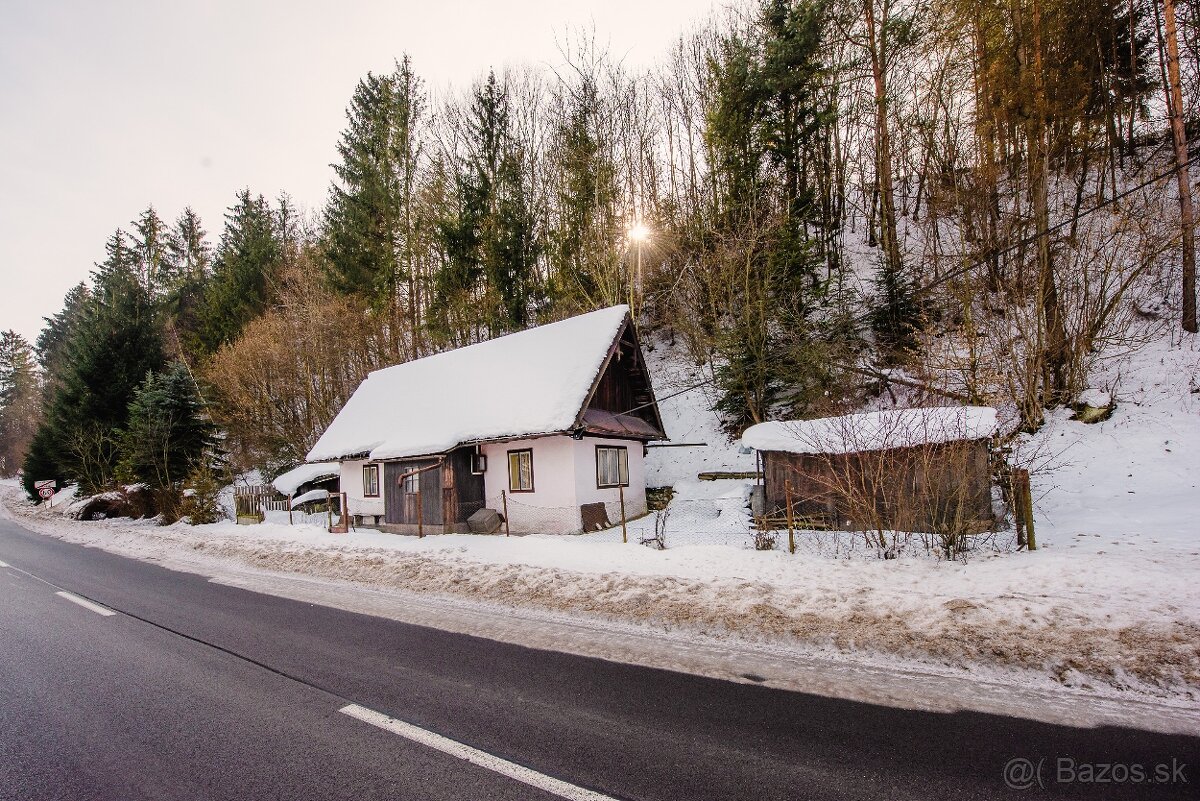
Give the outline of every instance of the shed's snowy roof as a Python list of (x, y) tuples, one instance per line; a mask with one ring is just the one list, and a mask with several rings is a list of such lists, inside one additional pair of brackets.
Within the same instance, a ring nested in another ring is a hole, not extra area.
[(990, 437), (997, 429), (997, 412), (991, 407), (961, 406), (888, 410), (800, 421), (767, 422), (752, 426), (745, 431), (741, 441), (744, 446), (761, 451), (778, 451), (802, 454), (838, 454), (882, 450), (955, 441), (969, 441)]
[(335, 462), (328, 462), (324, 463), (311, 463), (303, 464), (278, 476), (272, 483), (276, 490), (285, 495), (293, 495), (301, 485), (309, 482), (331, 477), (339, 474), (339, 465)]
[(307, 502), (319, 500), (327, 500), (331, 494), (328, 490), (320, 489), (313, 489), (292, 499), (290, 505), (290, 509), (295, 509)]
[(561, 432), (571, 429), (628, 314), (628, 306), (620, 305), (376, 371), (361, 384), (307, 456), (310, 461), (337, 459), (367, 454), (376, 460), (442, 453), (469, 442)]

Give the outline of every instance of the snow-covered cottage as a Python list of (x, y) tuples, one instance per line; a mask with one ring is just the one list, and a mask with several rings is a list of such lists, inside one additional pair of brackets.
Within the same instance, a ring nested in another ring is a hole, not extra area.
[(790, 504), (794, 514), (821, 526), (861, 528), (883, 525), (900, 530), (919, 531), (939, 530), (952, 523), (960, 528), (982, 530), (992, 525), (989, 443), (997, 428), (997, 411), (989, 407), (962, 406), (887, 410), (808, 420), (767, 422), (748, 427), (741, 439), (742, 445), (760, 452), (766, 515), (780, 514)]
[(616, 306), (373, 372), (361, 384), (307, 456), (310, 462), (340, 462), (340, 489), (347, 494), (347, 508), (357, 521), (399, 533), (465, 531), (468, 518), (482, 507), (501, 511), (506, 502), (512, 532), (568, 533), (590, 528), (603, 519), (618, 520), (621, 494), (629, 517), (646, 511), (643, 459), (646, 441), (666, 439), (646, 366), (627, 306)]

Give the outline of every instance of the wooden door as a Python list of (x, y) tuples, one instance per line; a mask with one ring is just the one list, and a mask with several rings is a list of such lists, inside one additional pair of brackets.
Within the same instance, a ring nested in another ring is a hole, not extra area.
[[(432, 467), (437, 464), (436, 460), (410, 460), (386, 463), (384, 472), (385, 510), (385, 521), (389, 524), (417, 525), (419, 519), (423, 525), (439, 526), (443, 524), (441, 477), (441, 470), (436, 468), (425, 470), (415, 477), (405, 481), (404, 475), (418, 469)], [(421, 506), (421, 512), (418, 516), (418, 499)]]

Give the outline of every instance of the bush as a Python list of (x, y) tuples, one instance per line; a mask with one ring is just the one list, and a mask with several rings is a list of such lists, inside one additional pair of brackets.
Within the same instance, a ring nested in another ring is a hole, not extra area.
[(209, 465), (203, 464), (190, 474), (186, 482), (179, 509), (179, 515), (193, 525), (205, 524), (218, 522), (225, 517), (219, 502), (219, 496), (222, 486), (217, 474)]

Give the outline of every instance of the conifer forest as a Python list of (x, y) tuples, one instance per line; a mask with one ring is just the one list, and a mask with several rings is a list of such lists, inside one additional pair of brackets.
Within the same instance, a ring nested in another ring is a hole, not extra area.
[(135, 219), (112, 219), (112, 232), (34, 343), (11, 331), (0, 335), (0, 464), (6, 474), (78, 484), (86, 493), (140, 481), (183, 504), (186, 492), (254, 467), (269, 475), (297, 464), (365, 376), (372, 370), (607, 306), (629, 303), (645, 342), (677, 349), (711, 378), (730, 437), (756, 422), (847, 412), (897, 385), (934, 399), (1014, 408), (1023, 431), (1037, 430), (1047, 410), (1077, 402), (1097, 353), (1197, 331), (1195, 209), (1200, 156), (1200, 3), (1160, 0), (762, 0), (734, 5), (692, 25), (650, 69), (634, 72), (586, 31), (563, 38), (561, 64), (487, 70), (470, 85), (435, 92), (402, 51), (388, 71), (363, 75), (348, 98), (324, 207), (302, 214), (289, 196), (265, 197), (250, 186), (231, 197), (223, 220), (162, 216), (151, 197)]

